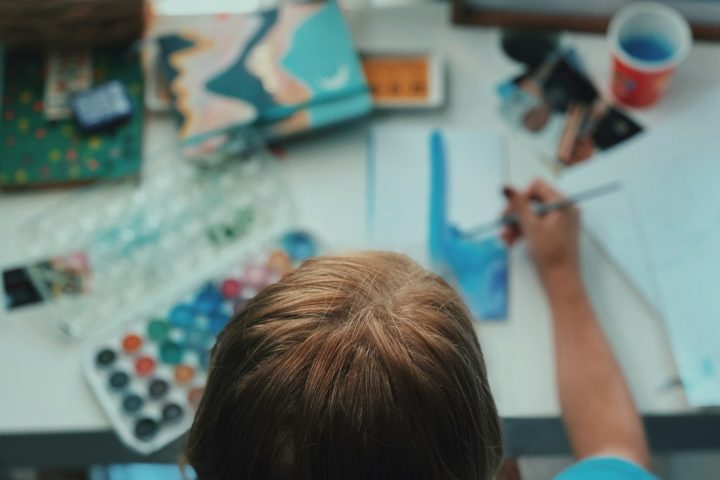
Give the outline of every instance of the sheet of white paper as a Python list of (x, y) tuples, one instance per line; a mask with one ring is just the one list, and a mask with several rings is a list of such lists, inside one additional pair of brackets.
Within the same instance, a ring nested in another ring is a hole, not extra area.
[(449, 191), (449, 221), (461, 230), (467, 230), (480, 224), (488, 223), (496, 219), (502, 211), (505, 202), (500, 192), (506, 178), (504, 169), (502, 143), (496, 135), (467, 131), (448, 129), (442, 131), (446, 141), (446, 154), (449, 159), (447, 168)]
[(720, 405), (720, 270), (717, 266), (720, 261), (720, 144), (717, 128), (720, 123), (720, 89), (676, 118), (624, 146), (603, 161), (567, 176), (560, 182), (568, 189), (620, 179), (624, 184), (623, 194), (583, 207), (588, 225), (628, 274), (649, 297), (662, 314), (678, 368), (690, 403), (696, 406)]
[(428, 164), (428, 129), (377, 128), (369, 136), (368, 183), (369, 187), (368, 196), (368, 224), (371, 241), (375, 248), (404, 252), (422, 264), (429, 265), (429, 257), (427, 249), (427, 239), (430, 180)]
[[(663, 137), (648, 145), (644, 168), (634, 169), (628, 177), (628, 189), (637, 212), (657, 286), (659, 305), (663, 314), (679, 371), (690, 402), (696, 406), (720, 405), (720, 267), (720, 194), (720, 143), (716, 129), (720, 122), (720, 95), (711, 110), (703, 112), (704, 124), (696, 123), (692, 131), (682, 131), (682, 137)], [(708, 115), (715, 118), (712, 122)]]
[[(638, 291), (652, 307), (659, 311), (656, 288), (653, 283), (648, 259), (637, 222), (637, 214), (630, 206), (627, 189), (623, 188), (618, 192), (587, 201), (581, 205), (583, 227), (600, 245), (605, 252), (622, 270)], [(596, 187), (602, 184), (617, 183), (624, 185), (635, 154), (642, 154), (644, 147), (639, 143), (639, 149), (627, 148), (623, 145), (617, 146), (618, 152), (601, 159), (576, 166), (565, 172), (558, 182), (560, 189), (568, 196)], [(630, 139), (628, 145), (634, 147), (634, 139)], [(646, 134), (641, 134), (636, 138), (641, 139)]]
[[(371, 240), (375, 246), (406, 253), (425, 265), (429, 265), (427, 250), (427, 238), (430, 183), (428, 141), (432, 129), (399, 127), (389, 128), (375, 128), (370, 135), (369, 146), (369, 223)], [(445, 129), (443, 133), (447, 157), (452, 160), (447, 163), (449, 216), (450, 222), (462, 230), (492, 221), (497, 218), (505, 203), (500, 193), (505, 177), (502, 140), (496, 135), (467, 130)]]

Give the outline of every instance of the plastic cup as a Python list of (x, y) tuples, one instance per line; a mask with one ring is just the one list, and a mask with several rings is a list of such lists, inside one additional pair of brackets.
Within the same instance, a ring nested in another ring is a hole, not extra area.
[(652, 2), (637, 2), (624, 7), (612, 17), (608, 30), (608, 38), (613, 64), (611, 87), (613, 94), (619, 102), (632, 107), (647, 107), (658, 101), (663, 95), (675, 69), (686, 58), (692, 43), (692, 36), (690, 27), (686, 19), (675, 10), (663, 4)]

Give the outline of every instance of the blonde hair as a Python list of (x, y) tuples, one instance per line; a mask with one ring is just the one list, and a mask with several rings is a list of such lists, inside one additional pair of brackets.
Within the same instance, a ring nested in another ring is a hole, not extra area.
[(460, 298), (444, 280), (422, 268), (405, 256), (387, 253), (365, 253), (354, 256), (316, 257), (258, 295), (223, 329), (214, 348), (207, 386), (188, 439), (186, 455), (201, 480), (250, 479), (442, 479), (475, 480), (492, 478), (502, 458), (501, 437), (496, 409), (488, 384), (485, 366), (469, 313)]

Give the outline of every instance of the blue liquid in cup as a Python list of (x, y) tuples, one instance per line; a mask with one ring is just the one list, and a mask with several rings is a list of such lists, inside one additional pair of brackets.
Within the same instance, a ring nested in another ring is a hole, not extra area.
[(621, 41), (621, 46), (628, 55), (639, 60), (651, 62), (659, 62), (667, 60), (673, 56), (673, 49), (667, 41), (660, 37), (648, 36), (632, 36), (626, 38)]

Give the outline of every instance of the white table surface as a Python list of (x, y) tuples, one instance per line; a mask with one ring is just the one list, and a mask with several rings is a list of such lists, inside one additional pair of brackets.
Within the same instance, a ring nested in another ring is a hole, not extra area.
[[(315, 232), (333, 248), (342, 251), (363, 248), (365, 239), (366, 135), (370, 125), (413, 125), (472, 128), (499, 132), (506, 138), (511, 181), (518, 186), (546, 172), (522, 136), (507, 129), (497, 114), (496, 83), (521, 70), (499, 48), (500, 34), (496, 28), (460, 28), (450, 25), (448, 5), (427, 5), (420, 7), (350, 12), (347, 17), (359, 46), (370, 49), (436, 49), (447, 59), (448, 89), (445, 109), (429, 112), (388, 112), (374, 115), (370, 121), (356, 123), (291, 142), (279, 166), (297, 206), (300, 223)], [(29, 310), (0, 321), (0, 434), (54, 432), (95, 432), (109, 429), (109, 424), (84, 381), (80, 366), (81, 345), (64, 339), (53, 326), (50, 310)], [(488, 366), (492, 387), (502, 417), (558, 416), (559, 408), (555, 392), (550, 321), (546, 304), (523, 249), (518, 249), (511, 254), (511, 289), (510, 318), (506, 322), (477, 324)], [(582, 255), (585, 279), (599, 317), (624, 370), (642, 413), (692, 413), (680, 389), (662, 387), (677, 374), (660, 318), (641, 299), (619, 271), (591, 242), (584, 238)], [(720, 45), (698, 44), (678, 73), (665, 101), (652, 110), (635, 115), (648, 126), (659, 122), (720, 80)], [(28, 214), (47, 208), (72, 193), (59, 191), (44, 193), (0, 194), (0, 266), (23, 262), (19, 230)], [(607, 90), (610, 58), (602, 35), (570, 34), (566, 40), (578, 49), (596, 83)], [(148, 116), (145, 152), (157, 152), (174, 139), (174, 123), (169, 117)], [(147, 155), (145, 170), (153, 170), (175, 160), (165, 155)]]

